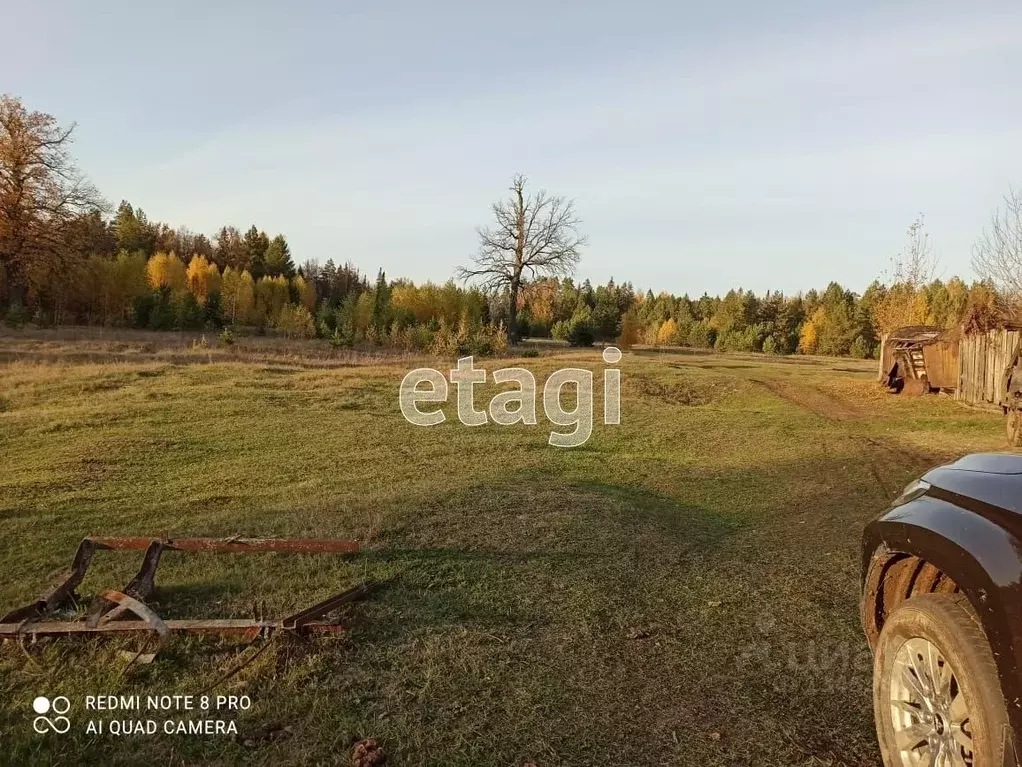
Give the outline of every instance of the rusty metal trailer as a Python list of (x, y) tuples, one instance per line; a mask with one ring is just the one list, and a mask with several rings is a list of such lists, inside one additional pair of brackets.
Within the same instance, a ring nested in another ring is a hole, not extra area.
[[(344, 626), (328, 616), (346, 604), (365, 597), (376, 584), (365, 582), (283, 618), (269, 620), (258, 606), (254, 606), (252, 618), (237, 619), (164, 620), (145, 602), (155, 589), (155, 574), (164, 551), (245, 553), (262, 552), (281, 552), (303, 554), (354, 554), (359, 552), (358, 541), (329, 539), (203, 538), (129, 538), (85, 537), (78, 546), (71, 566), (58, 583), (34, 601), (10, 611), (0, 619), (0, 638), (102, 634), (144, 633), (156, 636), (160, 647), (172, 632), (235, 634), (252, 639), (277, 633), (310, 634), (343, 630)], [(76, 589), (81, 584), (96, 553), (102, 550), (141, 550), (145, 552), (141, 567), (122, 591), (104, 589), (92, 602), (85, 619), (71, 621), (49, 620), (51, 613), (76, 600)], [(134, 619), (123, 619), (132, 614)]]

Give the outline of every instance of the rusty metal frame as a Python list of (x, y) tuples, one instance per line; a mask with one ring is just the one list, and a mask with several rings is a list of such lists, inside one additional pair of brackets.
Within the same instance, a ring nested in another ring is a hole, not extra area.
[[(141, 633), (157, 636), (159, 649), (173, 632), (231, 634), (254, 638), (282, 631), (292, 634), (316, 634), (343, 630), (345, 626), (327, 617), (344, 604), (364, 598), (376, 585), (366, 582), (279, 620), (266, 619), (261, 608), (254, 606), (252, 619), (164, 620), (144, 601), (154, 592), (156, 571), (164, 551), (250, 553), (255, 552), (356, 554), (359, 550), (358, 541), (333, 539), (211, 538), (116, 538), (91, 536), (82, 540), (77, 549), (70, 569), (58, 584), (33, 602), (11, 611), (0, 619), (0, 638), (20, 636), (54, 636)], [(103, 590), (92, 603), (85, 619), (76, 621), (51, 621), (43, 619), (66, 603), (76, 601), (76, 589), (84, 579), (95, 552), (101, 550), (144, 550), (143, 563), (123, 591)], [(130, 612), (136, 619), (123, 619)]]

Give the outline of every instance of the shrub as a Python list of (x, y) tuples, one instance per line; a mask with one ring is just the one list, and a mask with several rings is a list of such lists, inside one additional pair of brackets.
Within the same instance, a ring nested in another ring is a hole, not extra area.
[(332, 337), (337, 327), (336, 323), (337, 315), (326, 300), (320, 302), (316, 314), (316, 327), (317, 333), (320, 337), (327, 338)]
[(441, 319), (439, 327), (434, 336), (430, 352), (438, 356), (453, 356), (459, 354), (461, 350), (468, 340), (469, 334), (468, 328), (465, 322), (459, 322), (458, 326), (454, 328), (450, 327), (445, 320)]
[(554, 325), (551, 332), (555, 339), (568, 341), (571, 346), (578, 347), (590, 347), (595, 339), (595, 328), (591, 311), (586, 304), (577, 309), (569, 320), (562, 320)]
[(226, 346), (232, 346), (235, 342), (235, 337), (231, 328), (224, 328), (219, 335), (219, 343)]
[(697, 348), (709, 348), (713, 346), (715, 339), (711, 331), (704, 321), (693, 322), (689, 329), (688, 338), (688, 345)]
[(25, 324), (26, 318), (26, 313), (22, 305), (19, 303), (11, 306), (6, 313), (4, 320), (8, 326), (15, 329), (20, 328)]
[(277, 314), (274, 326), (288, 338), (312, 338), (316, 335), (315, 322), (309, 310), (303, 305), (285, 304)]
[(167, 286), (163, 286), (149, 296), (150, 301), (146, 318), (146, 326), (153, 330), (170, 330), (174, 328), (177, 315), (171, 295), (171, 289)]
[(855, 338), (850, 348), (850, 355), (855, 358), (862, 359), (868, 359), (874, 357), (874, 351), (870, 344), (860, 335)]
[(187, 292), (180, 300), (177, 304), (175, 323), (176, 328), (180, 330), (197, 330), (203, 328), (205, 319), (205, 314), (204, 310), (193, 293)]
[(206, 326), (212, 328), (217, 328), (222, 327), (223, 323), (222, 307), (221, 302), (221, 295), (219, 291), (215, 291), (208, 294), (204, 308), (205, 322)]
[(774, 354), (779, 353), (778, 347), (773, 337), (769, 335), (763, 342), (762, 351), (767, 354)]

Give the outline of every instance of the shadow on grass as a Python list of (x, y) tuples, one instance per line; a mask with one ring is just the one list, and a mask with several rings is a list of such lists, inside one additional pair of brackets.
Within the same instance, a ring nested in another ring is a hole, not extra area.
[[(477, 764), (793, 764), (828, 758), (832, 764), (875, 764), (869, 708), (869, 672), (855, 617), (857, 538), (850, 532), (877, 502), (869, 487), (849, 488), (870, 479), (864, 469), (848, 475), (849, 455), (834, 455), (809, 463), (773, 463), (711, 475), (707, 485), (724, 487), (723, 495), (693, 504), (639, 487), (604, 481), (565, 481), (555, 474), (513, 474), (504, 481), (417, 499), (389, 512), (386, 526), (357, 562), (359, 577), (399, 580), (355, 609), (350, 640), (313, 640), (314, 651), (283, 670), (271, 662), (255, 665), (235, 680), (259, 705), (244, 721), (249, 729), (278, 721), (294, 727), (294, 740), (248, 750), (236, 743), (94, 740), (75, 734), (66, 742), (100, 761), (215, 758), (223, 762), (318, 762), (341, 752), (353, 735), (380, 737), (396, 763)], [(216, 603), (240, 601), (257, 585), (248, 569), (232, 574), (195, 568), (158, 582), (157, 599), (171, 613), (198, 605), (207, 616)], [(136, 678), (103, 686), (100, 672), (86, 671), (73, 682), (79, 691), (165, 692), (171, 682), (194, 692), (221, 672), (201, 657), (209, 646), (197, 645), (197, 657), (172, 653)], [(316, 572), (284, 572), (277, 590), (302, 590)], [(63, 651), (54, 669), (88, 656), (85, 649)], [(36, 680), (19, 676), (12, 690), (25, 697)], [(1, 711), (4, 721), (15, 722), (13, 709)]]

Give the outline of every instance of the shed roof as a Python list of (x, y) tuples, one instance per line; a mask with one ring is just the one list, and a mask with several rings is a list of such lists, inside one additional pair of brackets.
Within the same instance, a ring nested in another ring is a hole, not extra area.
[(905, 341), (911, 341), (923, 343), (935, 341), (943, 332), (942, 328), (934, 326), (919, 325), (917, 326), (908, 326), (896, 329), (888, 335), (887, 340), (896, 342)]
[(961, 326), (964, 334), (984, 333), (991, 330), (1022, 330), (1022, 312), (1016, 307), (999, 302), (993, 306), (985, 304), (973, 304), (968, 310), (962, 321)]

